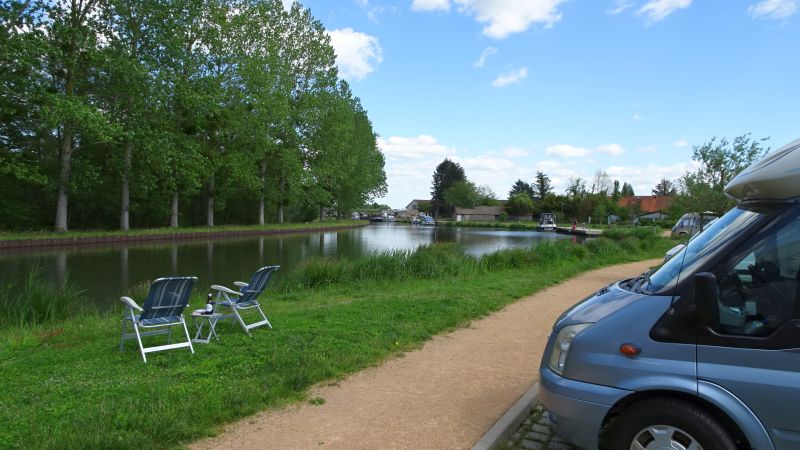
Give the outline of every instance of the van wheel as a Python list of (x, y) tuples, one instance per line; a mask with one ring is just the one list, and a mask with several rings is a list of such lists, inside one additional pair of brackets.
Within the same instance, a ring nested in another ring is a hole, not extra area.
[(733, 439), (719, 421), (706, 411), (688, 402), (670, 398), (652, 398), (635, 403), (623, 411), (616, 419), (608, 436), (607, 448), (617, 450), (627, 449), (634, 450), (658, 450), (665, 449), (688, 450), (736, 450), (738, 447)]

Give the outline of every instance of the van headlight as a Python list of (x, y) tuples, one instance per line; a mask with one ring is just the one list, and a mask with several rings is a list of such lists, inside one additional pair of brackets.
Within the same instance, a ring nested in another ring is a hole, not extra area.
[(576, 336), (585, 329), (592, 325), (591, 323), (585, 323), (568, 326), (561, 329), (556, 337), (551, 353), (549, 363), (549, 368), (560, 375), (563, 375), (567, 357), (573, 341)]

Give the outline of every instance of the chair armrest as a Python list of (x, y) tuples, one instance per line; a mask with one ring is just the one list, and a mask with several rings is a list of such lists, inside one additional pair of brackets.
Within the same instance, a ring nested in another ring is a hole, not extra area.
[(211, 289), (226, 293), (227, 294), (239, 296), (243, 294), (237, 291), (234, 291), (226, 287), (218, 285), (211, 285), (210, 287)]
[(139, 311), (142, 312), (143, 310), (134, 300), (129, 297), (124, 296), (120, 298), (120, 302), (121, 301), (131, 308)]
[(249, 285), (249, 284), (244, 282), (238, 281), (236, 281), (235, 280), (234, 285), (241, 287), (245, 287)]

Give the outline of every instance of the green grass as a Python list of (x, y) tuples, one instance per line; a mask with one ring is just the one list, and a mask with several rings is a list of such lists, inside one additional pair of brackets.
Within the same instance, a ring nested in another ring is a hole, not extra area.
[(230, 225), (211, 227), (156, 228), (144, 229), (133, 229), (129, 231), (109, 230), (80, 230), (61, 233), (50, 231), (8, 232), (0, 231), (0, 240), (56, 239), (67, 239), (87, 237), (139, 236), (181, 233), (210, 233), (244, 231), (266, 231), (299, 230), (314, 228), (325, 228), (347, 226), (363, 225), (367, 221), (339, 220), (332, 220), (323, 222), (298, 223), (255, 225), (238, 226)]
[[(308, 388), (319, 381), (336, 380), (418, 346), (438, 333), (460, 327), (515, 300), (592, 268), (663, 255), (673, 242), (655, 237), (625, 236), (627, 244), (602, 238), (590, 247), (562, 241), (525, 250), (506, 250), (477, 260), (450, 246), (431, 246), (416, 252), (383, 253), (363, 260), (311, 262), (282, 286), (265, 294), (264, 307), (275, 329), (256, 329), (251, 339), (234, 323), (219, 324), (220, 341), (208, 345), (196, 344), (194, 356), (184, 349), (149, 354), (147, 364), (143, 364), (133, 341), (126, 341), (126, 351), (118, 352), (120, 316), (91, 314), (81, 318), (5, 328), (0, 332), (0, 424), (0, 448), (172, 448), (214, 433), (220, 425), (266, 409), (302, 400), (320, 404), (324, 399), (304, 397)], [(192, 304), (198, 308), (204, 300), (198, 294)], [(440, 260), (442, 268), (431, 266)]]

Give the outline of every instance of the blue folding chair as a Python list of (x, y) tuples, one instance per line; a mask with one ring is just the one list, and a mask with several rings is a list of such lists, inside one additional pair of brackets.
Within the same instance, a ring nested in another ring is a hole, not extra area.
[[(197, 277), (169, 277), (157, 279), (153, 282), (142, 308), (131, 298), (123, 296), (120, 300), (125, 303), (127, 310), (123, 313), (120, 351), (124, 351), (124, 340), (136, 337), (144, 363), (146, 360), (146, 353), (179, 348), (188, 347), (194, 353), (192, 344), (183, 315), (183, 311), (188, 304), (191, 292), (196, 281)], [(171, 338), (171, 327), (179, 325), (184, 328), (187, 341), (178, 343), (169, 343), (164, 345), (145, 347), (142, 341), (143, 336), (166, 334)], [(126, 328), (129, 323), (133, 332), (126, 332)], [(154, 329), (151, 331), (143, 330)]]
[[(272, 328), (257, 299), (266, 288), (274, 272), (281, 267), (276, 265), (263, 267), (253, 274), (249, 283), (235, 282), (234, 284), (240, 288), (238, 292), (220, 285), (212, 285), (210, 288), (217, 291), (216, 306), (218, 306), (230, 308), (230, 313), (223, 315), (222, 319), (232, 318), (236, 318), (244, 330), (250, 335), (250, 329), (256, 328), (265, 325)], [(262, 320), (247, 325), (240, 312), (249, 309), (255, 309), (259, 312)]]

